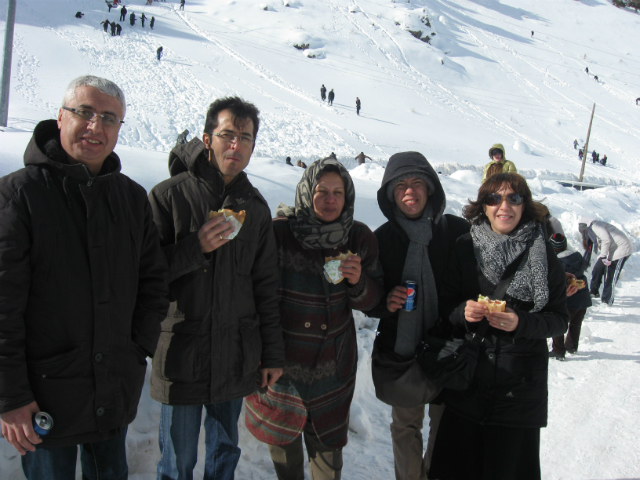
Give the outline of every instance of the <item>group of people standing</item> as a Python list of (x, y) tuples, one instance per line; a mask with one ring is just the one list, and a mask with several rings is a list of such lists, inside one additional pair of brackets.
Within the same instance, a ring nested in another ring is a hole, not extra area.
[[(426, 332), (458, 337), (480, 332), (484, 338), (471, 387), (463, 392), (445, 391), (428, 404), (393, 408), (391, 430), (396, 479), (540, 479), (540, 428), (547, 424), (547, 339), (563, 335), (568, 324), (566, 275), (542, 229), (548, 209), (534, 200), (524, 178), (508, 170), (489, 176), (459, 217), (444, 214), (447, 196), (434, 169), (420, 152), (401, 152), (390, 157), (376, 199), (387, 221), (374, 232), (354, 218), (356, 193), (349, 171), (333, 155), (310, 164), (297, 185), (294, 205), (280, 204), (272, 221), (269, 205), (245, 174), (261, 127), (258, 108), (238, 97), (217, 98), (207, 109), (202, 137), (178, 143), (168, 155), (169, 177), (148, 192), (120, 172), (121, 162), (114, 150), (127, 109), (123, 91), (110, 80), (84, 75), (69, 84), (56, 120), (39, 122), (25, 153), (25, 167), (0, 179), (0, 416), (3, 437), (20, 453), (26, 479), (73, 480), (79, 448), (84, 478), (123, 480), (128, 476), (125, 442), (128, 426), (135, 418), (149, 357), (153, 357), (150, 396), (162, 404), (158, 437), (161, 456), (157, 469), (158, 480), (193, 478), (203, 417), (205, 432), (205, 479), (232, 479), (240, 457), (238, 422), (244, 399), (248, 431), (266, 444), (279, 480), (303, 479), (305, 447), (313, 480), (341, 479), (359, 353), (352, 310), (380, 318), (376, 346), (381, 355), (410, 360)], [(587, 244), (618, 272), (624, 261), (600, 240), (596, 221), (584, 228)], [(503, 277), (513, 276), (505, 295), (507, 311), (491, 313), (477, 301), (479, 294), (490, 296)], [(52, 421), (47, 435), (35, 435), (33, 415), (45, 411)], [(405, 310), (408, 279), (419, 284), (414, 310)], [(427, 453), (423, 454), (422, 426), (427, 405), (430, 425)], [(494, 162), (506, 162), (501, 144), (489, 151)]]
[[(593, 150), (591, 155), (593, 164), (600, 164), (604, 166), (606, 166), (607, 162), (607, 157), (605, 154), (601, 160), (600, 158), (600, 154)], [(580, 148), (578, 152), (579, 158), (582, 162), (584, 154), (584, 149)], [(574, 149), (577, 149), (578, 144), (577, 140), (574, 140)]]
[[(335, 94), (332, 88), (327, 95), (327, 90), (323, 83), (320, 90), (321, 98), (323, 102), (327, 100), (329, 105), (332, 105), (335, 98)], [(358, 117), (361, 109), (361, 100), (356, 96), (356, 110)]]
[[(110, 21), (107, 19), (100, 23), (103, 27), (105, 34), (110, 29), (111, 36), (120, 36), (122, 29), (121, 25), (115, 21)], [(119, 21), (125, 21), (127, 12), (128, 12), (125, 6), (123, 5), (120, 10), (120, 16)], [(129, 16), (129, 22), (131, 26), (134, 26), (137, 19), (135, 12), (131, 12)], [(147, 17), (144, 12), (143, 12), (140, 18), (142, 28), (144, 28)], [(148, 26), (153, 30), (155, 25), (155, 17), (152, 16)], [(76, 12), (76, 18), (81, 18), (84, 14), (81, 12)]]

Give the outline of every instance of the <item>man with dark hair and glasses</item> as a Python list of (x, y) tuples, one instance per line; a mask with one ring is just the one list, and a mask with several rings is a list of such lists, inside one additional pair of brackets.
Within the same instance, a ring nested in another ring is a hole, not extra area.
[[(86, 75), (71, 81), (56, 119), (39, 122), (24, 155), (25, 167), (0, 179), (0, 415), (3, 436), (22, 456), (23, 470), (27, 479), (75, 480), (76, 458), (80, 447), (83, 478), (126, 479), (128, 472), (125, 449), (126, 426), (134, 420), (146, 372), (146, 356), (153, 356), (168, 307), (167, 267), (144, 188), (120, 173), (120, 158), (113, 152), (125, 113), (125, 98), (121, 88), (107, 79)], [(48, 412), (53, 422), (49, 434), (39, 437), (34, 430), (32, 417), (38, 412)]]
[[(254, 150), (259, 126), (259, 110), (253, 105), (235, 96), (213, 101), (207, 113), (202, 141), (196, 138), (185, 144), (176, 145), (169, 155), (169, 170), (171, 177), (153, 188), (149, 195), (162, 246), (169, 263), (171, 307), (164, 322), (151, 377), (151, 397), (162, 403), (159, 437), (161, 459), (158, 465), (158, 480), (190, 478), (197, 461), (198, 439), (204, 410), (206, 437), (205, 479), (232, 479), (240, 454), (237, 425), (243, 398), (260, 387), (272, 386), (281, 375), (284, 364), (284, 347), (279, 319), (277, 255), (270, 210), (266, 201), (252, 185), (244, 171)], [(246, 213), (243, 223), (237, 231), (223, 215), (210, 218), (210, 213), (221, 209)]]

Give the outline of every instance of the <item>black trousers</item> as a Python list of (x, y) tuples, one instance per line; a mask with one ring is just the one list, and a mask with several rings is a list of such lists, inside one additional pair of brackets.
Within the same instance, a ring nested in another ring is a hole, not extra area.
[(614, 289), (619, 277), (621, 271), (628, 257), (624, 257), (620, 259), (612, 261), (609, 266), (604, 265), (602, 258), (598, 258), (595, 264), (592, 272), (591, 285), (590, 289), (591, 293), (599, 293), (600, 287), (604, 276), (604, 285), (601, 297), (601, 301), (611, 306), (614, 302)]
[(429, 475), (429, 478), (441, 480), (540, 480), (540, 428), (509, 427), (490, 425), (481, 425), (470, 421), (452, 412), (450, 408), (445, 409), (437, 434)]
[(569, 327), (566, 336), (562, 335), (553, 337), (552, 347), (554, 351), (565, 354), (567, 350), (576, 350), (578, 349), (581, 326), (586, 313), (586, 308), (580, 309), (568, 309), (569, 317)]

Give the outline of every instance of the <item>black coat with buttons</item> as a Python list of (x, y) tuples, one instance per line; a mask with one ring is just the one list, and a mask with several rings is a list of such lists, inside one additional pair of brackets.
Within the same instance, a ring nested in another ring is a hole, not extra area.
[(155, 351), (162, 319), (168, 309), (166, 276), (167, 268), (144, 189), (120, 172), (120, 159), (113, 153), (106, 159), (99, 175), (92, 178), (83, 164), (69, 165), (61, 145), (55, 119), (38, 123), (24, 156), (26, 167), (0, 179), (0, 413), (6, 413), (36, 401), (39, 409), (53, 416), (54, 425), (41, 446), (63, 446), (104, 440), (134, 420), (145, 376), (147, 356)]
[[(518, 314), (518, 325), (515, 331), (509, 333), (490, 328), (481, 347), (477, 368), (471, 387), (464, 392), (446, 391), (445, 402), (448, 408), (468, 419), (481, 424), (520, 427), (545, 427), (547, 422), (547, 385), (548, 353), (547, 338), (563, 334), (567, 330), (568, 320), (565, 273), (551, 246), (547, 242), (549, 300), (540, 312), (532, 313), (533, 302), (525, 302), (505, 295), (506, 304)], [(462, 337), (466, 331), (476, 330), (478, 325), (467, 322), (464, 316), (464, 310), (467, 300), (477, 300), (479, 294), (491, 297), (496, 287), (483, 276), (477, 263), (470, 234), (465, 234), (457, 240), (440, 292), (440, 313), (442, 318), (448, 319)]]
[[(190, 405), (217, 403), (245, 397), (256, 389), (260, 368), (280, 368), (284, 366), (284, 351), (277, 296), (278, 276), (275, 241), (269, 207), (258, 191), (252, 186), (244, 172), (239, 173), (231, 183), (225, 186), (221, 173), (209, 164), (204, 144), (197, 138), (173, 148), (169, 158), (170, 179), (163, 181), (152, 189), (149, 196), (163, 249), (169, 264), (170, 308), (164, 321), (151, 376), (151, 397), (165, 404)], [(247, 212), (245, 221), (235, 238), (209, 254), (202, 254), (197, 231), (208, 221), (210, 212), (221, 208)]]

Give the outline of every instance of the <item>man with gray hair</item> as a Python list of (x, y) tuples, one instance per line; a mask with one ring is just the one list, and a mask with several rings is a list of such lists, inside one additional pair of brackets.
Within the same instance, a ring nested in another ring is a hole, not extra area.
[[(427, 332), (436, 325), (438, 318), (438, 292), (449, 255), (457, 238), (470, 230), (469, 224), (461, 218), (451, 215), (444, 215), (446, 197), (437, 174), (424, 156), (417, 152), (400, 152), (390, 158), (377, 196), (380, 209), (389, 220), (374, 232), (380, 247), (379, 258), (383, 268), (385, 296), (380, 304), (367, 315), (380, 318), (374, 349), (377, 355), (386, 362), (406, 364), (415, 356), (415, 349)], [(401, 398), (402, 404), (393, 402), (391, 430), (396, 480), (422, 480), (427, 478), (436, 432), (444, 409), (443, 405), (429, 404), (430, 429), (427, 450), (423, 452), (422, 431), (425, 413), (425, 402), (418, 398), (407, 408), (410, 398)], [(417, 294), (412, 311), (404, 310), (407, 294), (404, 284), (408, 279), (417, 283)]]
[(85, 75), (70, 82), (56, 120), (40, 121), (24, 154), (25, 167), (0, 179), (0, 420), (3, 436), (22, 456), (22, 466), (27, 479), (75, 480), (76, 456), (80, 445), (83, 478), (110, 480), (127, 479), (128, 472), (125, 449), (127, 426), (135, 417), (147, 367), (146, 357), (155, 353), (161, 322), (168, 308), (167, 267), (144, 188), (120, 173), (120, 158), (113, 152), (125, 113), (125, 98), (121, 89), (110, 80)]

